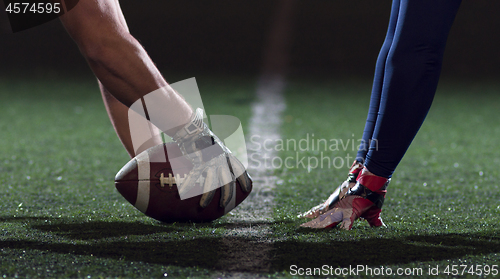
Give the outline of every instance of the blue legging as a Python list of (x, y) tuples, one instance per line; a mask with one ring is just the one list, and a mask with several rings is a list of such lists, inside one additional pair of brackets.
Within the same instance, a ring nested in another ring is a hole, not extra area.
[(390, 22), (386, 38), (379, 55), (376, 66), (369, 111), (363, 135), (363, 142), (358, 151), (357, 160), (364, 162), (366, 167), (374, 174), (384, 177), (390, 177), (403, 157), (422, 124), (429, 110), (434, 97), (440, 75), (444, 51), (449, 31), (462, 0), (393, 0)]

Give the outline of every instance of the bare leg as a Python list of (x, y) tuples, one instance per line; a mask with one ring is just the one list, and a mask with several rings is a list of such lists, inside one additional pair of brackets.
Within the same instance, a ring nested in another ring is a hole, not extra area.
[[(100, 81), (98, 81), (104, 105), (108, 114), (108, 115), (117, 135), (124, 146), (129, 155), (132, 157), (148, 148), (162, 143), (162, 139), (158, 130), (155, 126), (151, 125), (150, 127), (152, 135), (158, 135), (152, 139), (136, 151), (133, 147), (132, 140), (130, 133), (130, 128), (128, 122), (128, 112), (129, 108), (119, 101), (104, 87)], [(118, 18), (121, 25), (128, 31), (128, 27), (124, 17), (121, 14)]]
[[(189, 104), (167, 84), (141, 45), (130, 35), (117, 0), (83, 0), (72, 10), (60, 18), (68, 32), (78, 45), (94, 73), (111, 95), (127, 107), (132, 107), (135, 113), (148, 117), (160, 130), (173, 137), (183, 153), (194, 165), (182, 182), (179, 195), (188, 194), (198, 180), (204, 189), (197, 187), (201, 196), (199, 205), (203, 207), (209, 206), (219, 186), (221, 196), (219, 206), (225, 209), (234, 207), (234, 188), (236, 179), (244, 192), (252, 191), (251, 180), (244, 167), (209, 129), (203, 121), (203, 113), (199, 109), (195, 115)], [(107, 97), (107, 93), (103, 93), (112, 121), (125, 117), (118, 107), (109, 106), (114, 100)], [(118, 134), (123, 133), (130, 135), (118, 122), (114, 123)], [(209, 154), (213, 157), (207, 158), (201, 150), (212, 148)], [(122, 136), (125, 147), (129, 147), (128, 137)], [(132, 133), (132, 140), (143, 133)], [(137, 149), (128, 152), (134, 154)], [(142, 115), (140, 105), (144, 110)]]
[[(164, 108), (163, 126), (171, 128), (179, 126), (188, 122), (192, 114), (192, 110), (182, 97), (170, 88), (144, 49), (130, 33), (126, 25), (121, 9), (117, 0), (81, 0), (77, 6), (68, 13), (61, 17), (61, 21), (70, 35), (79, 47), (94, 73), (106, 89), (120, 102), (129, 107), (135, 102), (151, 92), (164, 87), (168, 88), (162, 93), (162, 104)], [(176, 128), (170, 130), (155, 123), (159, 128), (171, 136), (176, 132)]]
[(157, 127), (150, 124), (151, 134), (159, 136), (153, 137), (150, 141), (143, 145), (136, 151), (134, 150), (132, 142), (128, 120), (128, 112), (129, 108), (120, 102), (108, 92), (100, 82), (99, 83), (104, 104), (108, 113), (111, 122), (120, 140), (131, 157), (133, 157), (137, 154), (151, 147), (162, 143), (162, 139), (160, 135), (160, 132)]

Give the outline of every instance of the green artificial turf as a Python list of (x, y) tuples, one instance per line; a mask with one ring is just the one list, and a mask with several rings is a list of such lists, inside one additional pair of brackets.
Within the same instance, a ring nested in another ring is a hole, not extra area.
[[(308, 140), (310, 145), (308, 151), (301, 151), (299, 156), (306, 158), (298, 168), (280, 168), (276, 172), (281, 179), (276, 197), (277, 204), (275, 214), (277, 223), (273, 227), (277, 240), (273, 268), (289, 272), (291, 264), (306, 268), (329, 266), (336, 267), (362, 266), (392, 268), (394, 275), (400, 267), (402, 271), (415, 272), (412, 268), (422, 268), (423, 274), (429, 276), (429, 267), (435, 268), (438, 264), (442, 278), (452, 278), (443, 273), (447, 265), (452, 274), (452, 265), (467, 265), (467, 271), (458, 266), (460, 275), (476, 278), (469, 272), (471, 265), (484, 271), (484, 265), (500, 265), (500, 205), (499, 172), (500, 151), (497, 147), (500, 134), (500, 126), (498, 122), (498, 105), (500, 101), (500, 84), (489, 82), (459, 82), (443, 81), (439, 88), (432, 108), (423, 127), (393, 176), (384, 205), (382, 216), (387, 225), (387, 229), (371, 229), (365, 221), (357, 221), (350, 232), (337, 230), (315, 231), (297, 228), (303, 222), (295, 217), (299, 212), (303, 212), (325, 199), (346, 178), (348, 169), (356, 153), (352, 146), (346, 147), (349, 139), (361, 139), (369, 100), (367, 93), (371, 91), (369, 81), (320, 82), (316, 87), (313, 82), (298, 82), (289, 84), (287, 95), (287, 108), (282, 133), (284, 139), (304, 140), (302, 148)], [(336, 150), (333, 144), (326, 151), (324, 145), (312, 147), (312, 133), (316, 139), (326, 139), (329, 143), (343, 140), (346, 145)], [(322, 156), (336, 159), (337, 166), (328, 168), (327, 161), (315, 168), (315, 157), (320, 160)], [(289, 150), (281, 150), (281, 158), (297, 157), (296, 150), (291, 145)], [(351, 161), (341, 166), (341, 158), (351, 155)], [(312, 160), (309, 169), (307, 161)]]
[[(102, 104), (96, 83), (93, 79), (36, 78), (24, 80), (17, 78), (0, 78), (0, 197), (0, 277), (141, 277), (192, 277), (209, 276), (217, 266), (217, 256), (224, 248), (220, 236), (224, 231), (225, 218), (209, 224), (163, 224), (145, 216), (123, 199), (115, 189), (113, 180), (117, 171), (130, 159), (115, 135)], [(237, 78), (223, 80), (210, 78), (198, 79), (198, 83), (208, 114), (224, 114), (236, 116), (245, 124), (251, 112), (249, 104), (253, 99), (255, 85), (253, 79)]]
[[(190, 278), (243, 276), (292, 277), (290, 267), (309, 268), (363, 266), (417, 272), (422, 268), (422, 278), (428, 277), (429, 268), (439, 266), (441, 274), (432, 278), (453, 278), (443, 274), (444, 267), (454, 265), (498, 265), (500, 249), (499, 223), (500, 219), (500, 193), (498, 187), (500, 152), (496, 147), (500, 133), (497, 111), (500, 100), (500, 84), (492, 82), (442, 82), (428, 118), (395, 174), (386, 199), (382, 215), (388, 229), (370, 229), (365, 222), (357, 222), (350, 232), (336, 230), (316, 231), (300, 229), (296, 215), (325, 199), (336, 186), (344, 180), (353, 157), (352, 141), (361, 137), (369, 99), (370, 80), (290, 81), (285, 94), (287, 108), (283, 115), (282, 138), (290, 143), (304, 139), (336, 139), (339, 143), (338, 150), (324, 150), (310, 146), (304, 150), (278, 150), (277, 164), (289, 157), (305, 157), (305, 167), (279, 168), (274, 172), (278, 177), (275, 193), (274, 223), (239, 223), (225, 217), (208, 224), (163, 224), (144, 216), (118, 194), (113, 185), (114, 175), (129, 159), (111, 127), (93, 79), (57, 78), (0, 78), (0, 277), (20, 277), (90, 278), (94, 277), (143, 278)], [(197, 77), (198, 82), (208, 115), (223, 114), (238, 116), (247, 128), (256, 86), (255, 78), (219, 77)], [(235, 269), (232, 263), (262, 259), (262, 255), (254, 252), (245, 254), (245, 246), (268, 251), (268, 270), (245, 268)], [(322, 157), (335, 158), (338, 167), (307, 167), (307, 159)], [(481, 276), (464, 273), (464, 277), (477, 278)], [(231, 254), (232, 249), (240, 249), (239, 253)]]

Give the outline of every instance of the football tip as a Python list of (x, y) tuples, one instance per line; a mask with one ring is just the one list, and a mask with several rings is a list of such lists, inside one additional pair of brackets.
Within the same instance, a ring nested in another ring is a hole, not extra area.
[(125, 165), (124, 165), (116, 175), (115, 177), (115, 181), (129, 180), (126, 177), (133, 173), (136, 168), (137, 170), (137, 160), (134, 158), (133, 158)]

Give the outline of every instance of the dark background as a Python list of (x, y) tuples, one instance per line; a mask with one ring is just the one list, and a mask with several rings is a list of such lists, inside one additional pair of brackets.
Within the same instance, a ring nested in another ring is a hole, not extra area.
[[(261, 68), (262, 56), (267, 34), (278, 2), (269, 0), (248, 1), (238, 0), (191, 1), (181, 0), (152, 0), (146, 1), (124, 0), (120, 2), (132, 33), (142, 43), (160, 69), (165, 72), (181, 72), (193, 76), (201, 73), (240, 74), (257, 74)], [(292, 76), (307, 75), (368, 77), (372, 75), (377, 54), (385, 35), (391, 4), (390, 0), (360, 0), (356, 1), (334, 0), (301, 0), (294, 19), (290, 72)], [(449, 39), (443, 71), (444, 77), (461, 78), (500, 77), (500, 1), (482, 0), (469, 0), (463, 2)], [(0, 35), (0, 73), (61, 74), (90, 75), (91, 73), (76, 46), (67, 35), (57, 19), (46, 24), (18, 33)]]

